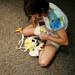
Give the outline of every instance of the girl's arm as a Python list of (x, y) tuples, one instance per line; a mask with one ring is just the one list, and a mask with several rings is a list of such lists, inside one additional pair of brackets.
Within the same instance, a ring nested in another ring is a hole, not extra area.
[(22, 32), (24, 35), (25, 36), (35, 35), (34, 34), (34, 29), (35, 29), (33, 25), (34, 24), (31, 24), (29, 25), (22, 30)]
[(45, 34), (41, 34), (40, 37), (42, 40), (50, 40), (55, 42), (61, 45), (68, 45), (68, 38), (66, 33), (64, 29), (63, 28), (58, 31), (57, 32), (58, 37), (56, 37), (49, 35)]
[(23, 31), (22, 31), (25, 36), (27, 36), (34, 35), (34, 31), (36, 26), (36, 22), (37, 22), (36, 16), (38, 16), (36, 13), (34, 16), (33, 14), (30, 20), (30, 22), (31, 24), (24, 28)]

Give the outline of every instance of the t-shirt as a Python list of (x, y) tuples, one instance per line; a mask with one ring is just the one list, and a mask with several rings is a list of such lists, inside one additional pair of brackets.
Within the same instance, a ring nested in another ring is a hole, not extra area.
[(45, 22), (47, 28), (53, 31), (57, 31), (61, 29), (62, 28), (66, 29), (68, 24), (68, 21), (66, 15), (62, 12), (60, 8), (59, 8), (55, 5), (52, 3), (50, 3), (50, 8), (51, 8), (48, 12), (48, 16), (46, 17), (42, 17), (44, 18), (44, 22)]

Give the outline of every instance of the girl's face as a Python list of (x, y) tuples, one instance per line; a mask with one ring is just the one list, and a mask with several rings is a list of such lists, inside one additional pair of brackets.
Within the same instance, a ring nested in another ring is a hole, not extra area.
[(43, 19), (43, 15), (45, 17), (48, 15), (44, 13), (40, 15), (36, 14), (32, 15), (31, 19), (32, 23), (36, 24), (35, 25), (40, 21), (45, 21)]

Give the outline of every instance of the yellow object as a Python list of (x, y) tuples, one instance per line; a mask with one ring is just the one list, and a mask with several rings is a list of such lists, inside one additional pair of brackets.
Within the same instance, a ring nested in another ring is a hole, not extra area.
[(40, 26), (40, 32), (42, 33), (46, 33), (46, 30), (44, 26)]
[[(39, 51), (43, 49), (40, 48), (42, 48), (44, 44), (45, 43), (37, 39), (34, 39), (38, 36), (32, 36), (27, 38), (26, 38), (24, 42), (24, 48), (28, 51), (30, 56), (39, 56)], [(38, 45), (37, 46), (37, 44), (38, 44)]]
[(17, 27), (16, 32), (21, 32), (22, 34), (22, 28), (18, 28)]
[(24, 43), (25, 50), (26, 49), (30, 51), (34, 51), (33, 50), (36, 46), (35, 42), (32, 42), (33, 37), (29, 37), (31, 38), (27, 38)]

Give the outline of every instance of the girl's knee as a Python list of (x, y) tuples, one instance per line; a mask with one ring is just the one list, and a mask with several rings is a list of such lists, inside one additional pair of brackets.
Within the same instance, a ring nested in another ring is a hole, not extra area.
[(40, 66), (45, 67), (47, 67), (52, 61), (56, 53), (56, 51), (54, 47), (50, 46), (51, 47), (47, 46), (46, 45), (44, 53), (41, 52), (39, 58), (39, 62)]
[(39, 65), (42, 67), (47, 67), (49, 63), (48, 63), (44, 60), (39, 60)]

